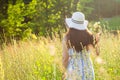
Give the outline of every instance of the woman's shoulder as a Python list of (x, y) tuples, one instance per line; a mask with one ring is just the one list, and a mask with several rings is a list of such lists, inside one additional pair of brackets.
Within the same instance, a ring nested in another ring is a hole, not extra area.
[(89, 30), (87, 28), (86, 32), (90, 35), (93, 35), (93, 33)]

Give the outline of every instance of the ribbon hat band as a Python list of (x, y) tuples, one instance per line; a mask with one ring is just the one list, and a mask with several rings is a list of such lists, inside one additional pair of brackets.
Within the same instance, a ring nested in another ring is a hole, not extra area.
[(83, 21), (79, 21), (72, 19), (71, 18), (72, 22), (73, 22), (77, 24), (83, 24), (85, 22)]

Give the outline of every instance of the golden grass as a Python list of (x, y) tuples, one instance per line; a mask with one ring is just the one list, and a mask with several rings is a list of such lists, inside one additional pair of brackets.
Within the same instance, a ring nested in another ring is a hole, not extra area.
[[(61, 80), (62, 72), (63, 71), (62, 64), (62, 46), (61, 41), (57, 38), (55, 38), (52, 42), (50, 39), (42, 38), (37, 38), (39, 39), (35, 40), (22, 41), (18, 43), (17, 44), (14, 40), (12, 45), (5, 46), (5, 48), (4, 49), (0, 51), (0, 80)], [(120, 56), (120, 38), (118, 37), (112, 36), (109, 34), (105, 34), (103, 35), (102, 35), (100, 43), (101, 48), (101, 52), (99, 57), (92, 55), (91, 54), (92, 58), (95, 71), (96, 79), (97, 80), (119, 80), (120, 78)]]

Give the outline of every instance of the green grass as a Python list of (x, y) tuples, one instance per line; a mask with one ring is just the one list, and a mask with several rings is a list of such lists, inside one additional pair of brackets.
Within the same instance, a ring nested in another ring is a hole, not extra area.
[(102, 27), (104, 27), (110, 30), (120, 30), (120, 16), (116, 16), (111, 18), (106, 18), (101, 21), (102, 25), (101, 23)]
[(115, 16), (117, 17), (114, 17), (110, 20), (108, 21), (110, 29), (115, 30), (120, 29), (120, 16)]
[[(63, 69), (61, 64), (62, 60), (62, 45), (60, 40), (56, 38), (52, 41), (48, 39), (42, 38), (38, 39), (40, 40), (29, 40), (25, 42), (22, 42), (22, 41), (18, 43), (17, 44), (15, 40), (12, 45), (4, 46), (4, 50), (0, 50), (0, 80), (61, 80), (62, 73)], [(101, 52), (99, 57), (94, 55), (94, 53), (91, 54), (92, 59), (93, 61), (95, 72), (95, 74), (96, 80), (120, 80), (120, 57), (119, 59), (120, 55), (120, 37), (119, 39), (116, 37), (112, 36), (109, 34), (102, 34), (101, 40), (100, 43), (101, 48)]]

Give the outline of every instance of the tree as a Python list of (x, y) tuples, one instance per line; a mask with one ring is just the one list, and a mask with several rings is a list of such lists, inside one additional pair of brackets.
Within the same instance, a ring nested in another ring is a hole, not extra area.
[[(88, 16), (91, 12), (93, 10), (91, 5), (90, 4), (94, 0), (4, 0), (4, 1), (2, 0), (0, 4), (4, 3), (3, 4), (5, 5), (0, 5), (1, 7), (0, 12), (1, 10), (0, 16), (3, 16), (0, 23), (0, 30), (2, 30), (0, 35), (3, 37), (3, 34), (8, 40), (11, 38), (17, 39), (21, 39), (29, 37), (31, 33), (34, 33), (40, 36), (50, 36), (52, 39), (52, 35), (57, 36), (54, 34), (58, 33), (60, 37), (62, 32), (65, 30), (65, 26), (64, 21), (66, 17), (71, 17), (71, 14), (76, 11), (81, 11), (86, 14), (87, 17), (85, 18), (88, 18)], [(6, 10), (3, 12), (1, 11)], [(4, 8), (5, 6), (5, 10)]]
[(0, 25), (2, 29), (2, 33), (3, 32), (1, 35), (2, 37), (4, 33), (4, 35), (8, 40), (9, 42), (10, 38), (18, 39), (22, 39), (29, 36), (28, 33), (31, 33), (32, 30), (31, 29), (32, 22), (28, 20), (25, 19), (32, 19), (34, 14), (36, 10), (35, 9), (36, 4), (36, 0), (32, 0), (29, 4), (25, 5), (27, 4), (23, 4), (25, 3), (21, 0), (15, 0), (17, 1), (12, 2), (14, 1), (9, 1), (7, 5), (7, 9), (6, 13), (7, 17), (2, 19)]
[(87, 4), (92, 2), (92, 0), (68, 0), (70, 1), (66, 0), (38, 0), (37, 3), (38, 3), (37, 6), (36, 11), (37, 9), (36, 18), (35, 16), (34, 20), (36, 27), (35, 26), (34, 31), (37, 33), (35, 34), (47, 36), (48, 34), (51, 38), (53, 36), (51, 35), (57, 32), (60, 33), (61, 31), (61, 30), (65, 29), (64, 20), (66, 17), (70, 17), (73, 12), (77, 11), (81, 11), (87, 15), (91, 13), (92, 9), (89, 5), (88, 7)]

